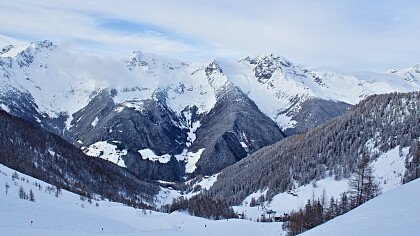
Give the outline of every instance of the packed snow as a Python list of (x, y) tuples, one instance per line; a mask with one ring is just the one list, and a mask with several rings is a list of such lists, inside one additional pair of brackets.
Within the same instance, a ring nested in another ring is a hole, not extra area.
[(419, 199), (420, 193), (420, 179), (418, 179), (394, 189), (375, 198), (351, 211), (302, 234), (302, 236), (324, 236), (349, 235), (366, 236), (379, 235), (384, 236), (407, 235), (418, 235), (420, 231), (420, 203)]
[[(272, 223), (268, 224), (236, 219), (222, 220), (210, 220), (191, 216), (181, 212), (176, 212), (169, 214), (146, 210), (136, 209), (112, 202), (92, 199), (91, 202), (77, 195), (64, 190), (55, 197), (55, 187), (20, 173), (18, 173), (19, 178), (12, 180), (14, 171), (0, 164), (0, 184), (5, 191), (4, 187), (7, 182), (9, 186), (7, 195), (4, 191), (0, 192), (0, 235), (124, 235), (192, 235), (278, 235), (284, 235), (281, 223)], [(25, 192), (33, 191), (35, 202), (18, 198), (18, 192), (21, 185)]]

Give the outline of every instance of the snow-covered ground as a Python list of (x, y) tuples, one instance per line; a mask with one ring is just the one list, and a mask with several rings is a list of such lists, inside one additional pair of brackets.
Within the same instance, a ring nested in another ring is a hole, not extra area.
[[(325, 193), (326, 200), (329, 200), (332, 196), (336, 199), (339, 198), (340, 194), (348, 190), (348, 179), (335, 180), (334, 177), (328, 177), (310, 184), (304, 185), (290, 191), (278, 194), (270, 201), (266, 201), (261, 206), (250, 207), (251, 198), (254, 197), (256, 201), (261, 195), (266, 195), (266, 190), (261, 190), (249, 195), (243, 202), (242, 205), (236, 206), (233, 207), (236, 212), (245, 214), (246, 218), (256, 220), (268, 211), (271, 210), (276, 211), (276, 215), (282, 215), (291, 211), (304, 207), (308, 199), (317, 198), (321, 197)], [(384, 153), (381, 153), (377, 159), (372, 162), (374, 174), (382, 189), (382, 193), (385, 193), (401, 185), (402, 178), (405, 170), (405, 159), (408, 153), (408, 148), (402, 148), (400, 151), (400, 145)]]
[[(174, 199), (181, 197), (188, 198), (188, 199), (198, 194), (203, 190), (209, 190), (212, 185), (217, 181), (217, 178), (218, 174), (215, 174), (211, 176), (205, 176), (198, 180), (193, 184), (190, 183), (195, 179), (187, 181), (186, 184), (189, 184), (193, 190), (186, 193), (182, 193), (181, 191), (173, 189), (174, 188), (162, 188), (161, 186), (161, 189), (159, 193), (156, 197), (154, 202), (157, 208), (167, 204), (171, 204), (172, 203)], [(159, 182), (165, 184), (163, 183), (169, 184), (174, 182), (160, 181)], [(199, 189), (195, 192), (194, 189)]]
[(304, 233), (301, 235), (308, 236), (328, 236), (343, 235), (366, 236), (379, 235), (384, 236), (407, 235), (419, 235), (420, 231), (420, 178), (377, 197), (355, 209), (326, 223)]
[(325, 192), (327, 201), (333, 196), (336, 198), (343, 192), (347, 191), (348, 187), (348, 180), (344, 179), (337, 181), (332, 177), (323, 179), (315, 182), (315, 183), (302, 186), (288, 192), (277, 194), (271, 201), (267, 201), (260, 205), (261, 206), (250, 207), (251, 198), (254, 197), (256, 201), (261, 195), (265, 195), (266, 191), (259, 191), (250, 195), (243, 201), (242, 205), (233, 207), (236, 212), (245, 214), (245, 218), (255, 220), (261, 217), (261, 215), (266, 214), (267, 211), (272, 210), (276, 212), (276, 215), (283, 215), (283, 213), (288, 213), (293, 210), (296, 210), (302, 207), (306, 204), (308, 199), (317, 198), (321, 196)]
[[(57, 198), (54, 191), (46, 191), (50, 185), (20, 173), (18, 179), (12, 180), (14, 171), (0, 164), (0, 183), (1, 187), (0, 198), (0, 235), (160, 235), (284, 235), (281, 223), (259, 223), (246, 220), (233, 219), (216, 221), (195, 217), (179, 212), (168, 214), (151, 211), (145, 211), (106, 201), (94, 200), (90, 203), (86, 200), (82, 201), (78, 195), (62, 190)], [(32, 189), (36, 202), (21, 199), (17, 196), (21, 185), (27, 194)], [(6, 196), (5, 187), (6, 183), (10, 186)], [(41, 188), (37, 187), (34, 183), (40, 184)]]
[(117, 145), (109, 143), (106, 141), (100, 141), (91, 145), (85, 149), (84, 150), (85, 153), (89, 156), (98, 157), (107, 160), (116, 164), (122, 167), (126, 167), (124, 161), (121, 157), (127, 154), (127, 150), (118, 150)]

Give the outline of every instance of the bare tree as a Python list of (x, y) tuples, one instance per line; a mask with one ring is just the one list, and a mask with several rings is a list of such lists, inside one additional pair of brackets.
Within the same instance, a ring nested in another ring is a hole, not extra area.
[(358, 206), (375, 197), (380, 194), (380, 188), (373, 175), (373, 171), (369, 161), (371, 160), (365, 151), (362, 155), (362, 157), (358, 163), (357, 168), (353, 174), (349, 181), (350, 195), (351, 205), (353, 208)]

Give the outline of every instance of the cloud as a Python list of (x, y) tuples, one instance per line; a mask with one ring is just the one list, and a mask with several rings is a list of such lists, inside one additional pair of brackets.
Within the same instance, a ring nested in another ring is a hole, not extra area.
[(0, 4), (0, 34), (22, 40), (46, 38), (63, 42), (70, 41), (76, 48), (118, 57), (124, 56), (130, 51), (137, 49), (188, 60), (207, 59), (215, 57), (243, 57), (249, 54), (276, 52), (299, 62), (315, 66), (327, 65), (340, 68), (385, 70), (391, 67), (399, 67), (419, 63), (420, 47), (420, 17), (416, 10), (420, 5), (415, 1), (272, 1), (267, 0), (257, 1), (225, 1), (221, 0), (207, 1), (200, 0), (172, 1), (155, 0), (151, 1), (136, 1), (132, 0), (116, 1), (55, 1), (51, 0), (37, 1), (5, 1)]

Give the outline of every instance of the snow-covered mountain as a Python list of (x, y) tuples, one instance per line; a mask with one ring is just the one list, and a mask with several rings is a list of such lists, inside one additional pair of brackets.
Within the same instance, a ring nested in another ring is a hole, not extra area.
[(82, 151), (55, 134), (50, 133), (45, 131), (23, 119), (13, 116), (0, 109), (0, 163), (13, 169), (49, 183), (61, 189), (65, 189), (89, 198), (95, 195), (99, 195), (113, 201), (117, 201), (131, 206), (146, 207), (146, 205), (155, 206), (154, 199), (160, 190), (159, 187), (136, 176), (126, 169), (104, 160), (85, 155)]
[(409, 93), (396, 93), (370, 96), (356, 105), (346, 113), (324, 124), (305, 133), (293, 136), (261, 149), (232, 165), (224, 169), (218, 174), (217, 179), (209, 190), (209, 194), (217, 198), (224, 199), (232, 205), (242, 206), (251, 211), (255, 211), (248, 208), (252, 198), (268, 208), (276, 211), (281, 214), (286, 213), (304, 204), (313, 194), (319, 197), (324, 189), (329, 197), (336, 197), (348, 188), (348, 179), (354, 171), (363, 153), (369, 156), (374, 175), (380, 183), (384, 192), (418, 177), (419, 170), (420, 144), (420, 91)]
[(420, 64), (418, 64), (411, 67), (402, 69), (394, 69), (388, 72), (391, 74), (397, 75), (403, 77), (406, 81), (413, 82), (418, 82), (420, 79)]
[[(221, 59), (191, 64), (173, 59), (136, 51), (121, 60), (117, 60), (76, 53), (47, 41), (42, 41), (23, 46), (7, 46), (0, 52), (0, 105), (3, 109), (64, 137), (91, 155), (112, 161), (133, 171), (137, 174), (150, 179), (178, 180), (185, 175), (213, 174), (243, 158), (250, 153), (275, 142), (290, 134), (303, 132), (345, 112), (349, 107), (369, 95), (397, 91), (404, 92), (420, 90), (417, 67), (386, 73), (366, 73), (362, 75), (343, 75), (326, 71), (313, 71), (276, 55), (258, 55), (239, 60), (227, 60)], [(412, 75), (411, 79), (407, 79), (407, 74)]]

